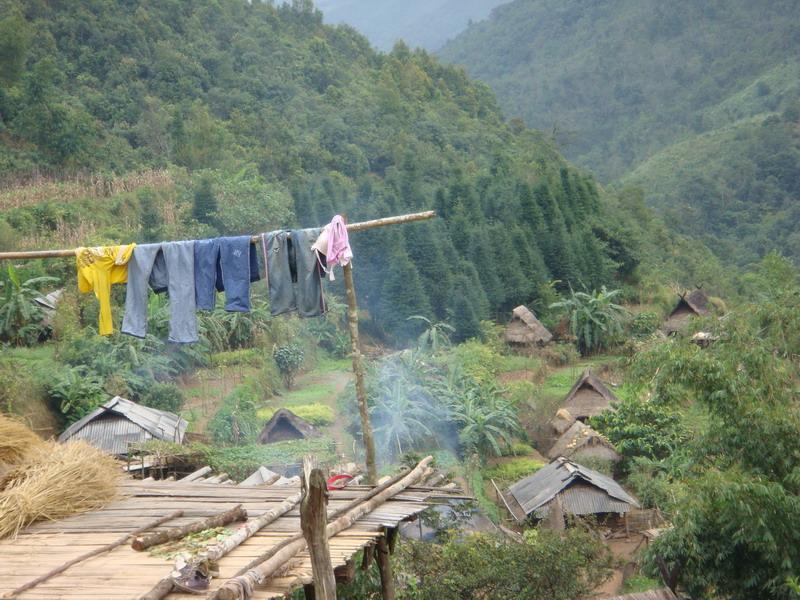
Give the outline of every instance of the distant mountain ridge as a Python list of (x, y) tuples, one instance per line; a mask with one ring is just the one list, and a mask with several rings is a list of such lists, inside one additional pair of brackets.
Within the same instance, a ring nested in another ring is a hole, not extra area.
[(496, 8), (488, 20), (474, 24), (438, 52), (444, 60), (465, 66), (470, 74), (491, 85), (507, 118), (518, 117), (553, 136), (568, 158), (596, 172), (603, 181), (642, 186), (650, 204), (663, 209), (676, 229), (701, 237), (724, 258), (745, 265), (776, 248), (800, 261), (800, 240), (794, 232), (800, 223), (800, 154), (798, 144), (800, 101), (800, 2), (756, 0), (709, 1), (605, 0), (584, 3), (578, 0), (518, 0)]
[(486, 18), (492, 9), (509, 0), (405, 0), (400, 2), (393, 0), (316, 0), (315, 5), (324, 13), (325, 22), (333, 24), (345, 23), (351, 25), (367, 36), (371, 43), (380, 50), (388, 51), (400, 38), (411, 47), (422, 47), (428, 50), (436, 50), (449, 39), (454, 37), (466, 28), (470, 22)]

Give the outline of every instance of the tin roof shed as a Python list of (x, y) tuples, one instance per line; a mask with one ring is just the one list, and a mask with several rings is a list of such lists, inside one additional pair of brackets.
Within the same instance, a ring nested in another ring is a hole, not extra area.
[(127, 455), (129, 444), (155, 439), (179, 443), (183, 442), (188, 422), (173, 413), (143, 406), (129, 400), (116, 396), (66, 429), (59, 437), (60, 443), (74, 438), (83, 439), (92, 445), (113, 455)]
[(541, 520), (548, 516), (551, 503), (557, 498), (565, 513), (575, 515), (611, 513), (626, 513), (633, 507), (639, 507), (638, 502), (623, 489), (616, 481), (609, 477), (564, 458), (560, 457), (531, 475), (512, 485), (507, 491), (508, 498), (514, 502), (508, 502), (516, 519), (523, 522), (530, 514)]

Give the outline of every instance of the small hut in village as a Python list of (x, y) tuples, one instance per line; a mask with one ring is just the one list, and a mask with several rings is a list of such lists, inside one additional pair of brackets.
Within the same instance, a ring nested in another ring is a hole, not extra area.
[(606, 409), (610, 408), (612, 403), (618, 402), (618, 399), (608, 388), (590, 369), (586, 369), (575, 383), (563, 402), (562, 406), (575, 420), (584, 421), (588, 418), (596, 415)]
[(568, 430), (560, 436), (548, 453), (549, 458), (554, 459), (564, 457), (579, 461), (590, 458), (614, 462), (618, 462), (621, 457), (616, 451), (613, 445), (603, 436), (592, 428), (579, 421), (575, 421)]
[(320, 432), (312, 425), (308, 422), (287, 409), (281, 408), (267, 421), (258, 437), (258, 442), (262, 444), (268, 444), (287, 440), (306, 439), (320, 436)]
[(543, 346), (552, 340), (552, 335), (527, 307), (521, 305), (512, 310), (512, 318), (505, 330), (504, 338), (508, 344), (523, 347), (528, 347)]
[(538, 471), (510, 486), (503, 495), (509, 510), (518, 522), (523, 522), (529, 517), (538, 520), (547, 519), (555, 528), (563, 527), (563, 515), (579, 516), (592, 515), (607, 516), (617, 514), (622, 515), (639, 506), (638, 502), (611, 478), (563, 457), (559, 457)]
[(129, 444), (144, 442), (154, 439), (178, 443), (183, 443), (188, 423), (177, 415), (173, 413), (143, 406), (129, 400), (116, 396), (66, 429), (58, 438), (61, 443), (71, 439), (81, 439), (98, 448), (113, 455), (126, 455), (129, 451)]
[(709, 311), (708, 307), (709, 301), (708, 297), (701, 289), (697, 289), (690, 293), (680, 295), (679, 300), (676, 306), (670, 314), (662, 327), (662, 331), (668, 335), (672, 335), (685, 328), (691, 319), (695, 317), (708, 315)]

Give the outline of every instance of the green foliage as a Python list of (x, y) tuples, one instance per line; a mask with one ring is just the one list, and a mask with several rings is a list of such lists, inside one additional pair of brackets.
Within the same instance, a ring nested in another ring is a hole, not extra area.
[(198, 188), (195, 190), (194, 195), (192, 213), (194, 218), (198, 221), (205, 224), (214, 225), (217, 208), (217, 202), (210, 179), (204, 177), (200, 181)]
[(525, 477), (534, 473), (544, 466), (544, 464), (532, 458), (521, 456), (501, 463), (483, 471), (486, 478), (493, 479), (499, 488), (503, 489)]
[(208, 433), (217, 444), (229, 445), (240, 445), (252, 442), (260, 431), (260, 422), (256, 413), (257, 399), (250, 388), (246, 386), (238, 386), (233, 392), (226, 397), (221, 407), (208, 424)]
[(0, 19), (0, 82), (5, 86), (9, 86), (17, 81), (23, 71), (27, 54), (31, 39), (31, 33), (27, 23), (20, 13), (12, 14)]
[(777, 482), (732, 470), (727, 472), (709, 471), (690, 486), (686, 501), (672, 519), (672, 527), (649, 547), (647, 553), (648, 574), (657, 578), (656, 557), (661, 557), (669, 565), (679, 567), (683, 585), (694, 598), (713, 593), (735, 600), (754, 599), (787, 599), (792, 597), (786, 583), (800, 565), (800, 537), (796, 528), (785, 526), (800, 517), (800, 500), (797, 495)]
[[(541, 303), (547, 282), (557, 277), (563, 284), (589, 282), (593, 287), (629, 278), (627, 236), (609, 237), (603, 208), (595, 183), (566, 165), (549, 139), (533, 130), (507, 125), (487, 87), (470, 81), (461, 70), (443, 66), (428, 54), (401, 46), (388, 55), (377, 54), (353, 29), (328, 27), (306, 3), (282, 4), (202, 0), (178, 12), (164, 2), (138, 6), (119, 0), (102, 0), (88, 12), (80, 3), (49, 3), (0, 9), (0, 20), (21, 18), (32, 36), (29, 55), (18, 79), (3, 89), (0, 105), (4, 130), (0, 148), (0, 168), (11, 176), (56, 168), (60, 174), (75, 168), (102, 175), (111, 184), (124, 174), (168, 168), (170, 181), (162, 185), (122, 185), (154, 191), (120, 195), (112, 184), (56, 203), (51, 197), (31, 199), (5, 219), (15, 232), (61, 239), (69, 232), (92, 231), (99, 242), (123, 237), (123, 221), (140, 224), (142, 238), (189, 238), (218, 233), (251, 233), (283, 227), (319, 226), (340, 212), (354, 221), (436, 207), (442, 219), (395, 230), (365, 231), (352, 239), (359, 264), (357, 288), (371, 327), (394, 341), (410, 341), (423, 331), (420, 323), (406, 319), (413, 314), (453, 325), (452, 341), (481, 337), (480, 321), (522, 303)], [(208, 322), (207, 340), (216, 351), (227, 348)], [(344, 338), (337, 334), (329, 350), (344, 355)]]
[(540, 530), (532, 530), (525, 533), (523, 544), (515, 543), (506, 538), (476, 533), (463, 538), (454, 537), (442, 545), (409, 541), (401, 545), (400, 580), (406, 582), (398, 591), (398, 598), (421, 600), (444, 598), (526, 598), (534, 600), (567, 600), (585, 595), (610, 574), (612, 560), (600, 541), (577, 529), (572, 529), (562, 534)]
[(686, 443), (689, 434), (679, 414), (672, 409), (646, 400), (626, 399), (616, 405), (614, 410), (607, 410), (590, 419), (590, 425), (609, 439), (625, 460), (623, 467), (629, 465), (632, 458), (642, 457), (653, 459), (664, 459)]
[(662, 322), (657, 313), (647, 311), (649, 312), (641, 312), (635, 315), (630, 324), (630, 331), (634, 336), (641, 337), (645, 337), (654, 333)]
[(201, 452), (205, 462), (217, 471), (227, 473), (234, 479), (241, 480), (253, 473), (260, 466), (272, 466), (277, 468), (302, 463), (303, 457), (307, 455), (314, 455), (324, 464), (331, 464), (336, 458), (332, 441), (326, 438), (314, 438), (307, 440), (292, 440), (263, 445), (259, 444), (252, 444), (233, 447), (216, 447), (201, 445), (195, 445), (191, 448)]
[(78, 420), (96, 408), (108, 399), (103, 387), (103, 381), (98, 375), (83, 367), (72, 367), (64, 370), (54, 376), (48, 387), (47, 393), (49, 397), (58, 407), (68, 424)]
[(163, 383), (154, 383), (142, 396), (140, 402), (142, 405), (175, 413), (179, 413), (183, 406), (184, 400), (183, 395), (179, 388), (173, 384)]
[(451, 343), (450, 336), (455, 330), (452, 326), (444, 322), (433, 322), (429, 319), (420, 315), (411, 315), (408, 319), (421, 321), (427, 327), (420, 335), (417, 342), (419, 350), (423, 352), (428, 351), (435, 354), (439, 351), (450, 347)]
[(485, 385), (468, 388), (459, 403), (452, 407), (452, 418), (460, 426), (459, 439), (464, 452), (468, 454), (476, 454), (483, 460), (490, 456), (500, 456), (503, 452), (503, 447), (511, 444), (513, 435), (519, 433), (520, 428), (515, 409), (501, 394), (499, 389)]
[(455, 364), (467, 375), (480, 384), (490, 384), (496, 381), (496, 377), (501, 368), (503, 357), (489, 346), (484, 344), (477, 340), (469, 340), (453, 348), (452, 357)]
[(588, 354), (608, 347), (617, 341), (622, 332), (622, 319), (626, 312), (624, 308), (612, 301), (620, 294), (619, 290), (608, 290), (603, 286), (600, 290), (589, 293), (572, 291), (569, 299), (552, 304), (551, 308), (563, 310), (569, 318), (570, 331), (577, 341), (578, 348), (582, 354)]
[(14, 265), (9, 265), (4, 276), (0, 281), (0, 341), (7, 342), (16, 345), (24, 345), (36, 342), (45, 329), (42, 324), (43, 312), (41, 308), (34, 300), (42, 294), (39, 287), (58, 282), (58, 278), (50, 277), (35, 277), (22, 281)]
[(292, 406), (291, 411), (312, 424), (316, 426), (324, 426), (331, 425), (335, 418), (333, 410), (330, 406), (319, 403), (312, 404)]
[(302, 366), (305, 359), (303, 350), (297, 344), (288, 344), (281, 346), (276, 346), (273, 350), (273, 357), (288, 389), (292, 388), (296, 374)]
[[(800, 116), (797, 100), (800, 89), (800, 68), (795, 45), (782, 43), (797, 36), (793, 24), (800, 16), (796, 3), (734, 1), (722, 6), (686, 2), (666, 5), (655, 0), (587, 6), (579, 1), (564, 2), (515, 0), (497, 8), (487, 22), (474, 24), (438, 52), (447, 61), (465, 65), (470, 73), (491, 85), (507, 115), (520, 117), (529, 125), (551, 133), (570, 159), (596, 172), (603, 181), (621, 180), (627, 185), (644, 187), (649, 203), (664, 210), (669, 226), (702, 239), (724, 263), (750, 264), (775, 247), (798, 260), (796, 196), (800, 170), (800, 153), (795, 128)], [(686, 286), (703, 280), (678, 271)]]

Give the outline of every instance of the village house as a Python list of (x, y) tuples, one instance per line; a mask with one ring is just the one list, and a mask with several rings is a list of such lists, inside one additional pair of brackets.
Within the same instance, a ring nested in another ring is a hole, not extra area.
[(575, 421), (557, 440), (548, 453), (548, 457), (552, 459), (563, 457), (579, 461), (587, 458), (613, 462), (618, 462), (621, 457), (616, 451), (614, 447), (606, 438), (589, 426), (579, 421)]
[(187, 421), (173, 413), (143, 406), (121, 397), (116, 396), (66, 429), (58, 438), (60, 443), (72, 439), (82, 439), (94, 446), (110, 454), (120, 456), (129, 454), (129, 445), (154, 440), (160, 440), (177, 443), (183, 443), (188, 425)]
[(611, 407), (612, 403), (617, 403), (618, 399), (600, 379), (590, 369), (586, 369), (573, 386), (563, 402), (562, 407), (574, 420), (583, 421)]
[(563, 457), (559, 457), (539, 470), (509, 487), (503, 495), (507, 508), (518, 522), (522, 523), (529, 519), (538, 520), (546, 520), (551, 527), (557, 529), (563, 528), (565, 516), (583, 516), (592, 515), (603, 516), (624, 515), (633, 508), (640, 508), (637, 500), (630, 495), (612, 478)]
[(296, 415), (288, 409), (282, 408), (275, 412), (271, 418), (267, 421), (258, 437), (258, 442), (262, 444), (268, 444), (288, 440), (307, 439), (321, 436), (321, 434), (316, 428), (307, 421)]
[(690, 293), (681, 295), (677, 304), (666, 320), (662, 327), (662, 331), (668, 335), (673, 335), (687, 327), (692, 318), (706, 316), (710, 313), (708, 306), (709, 302), (708, 296), (701, 289), (697, 289)]
[(509, 345), (530, 348), (543, 346), (551, 341), (553, 336), (526, 306), (521, 305), (512, 310), (512, 318), (505, 330), (504, 339)]

